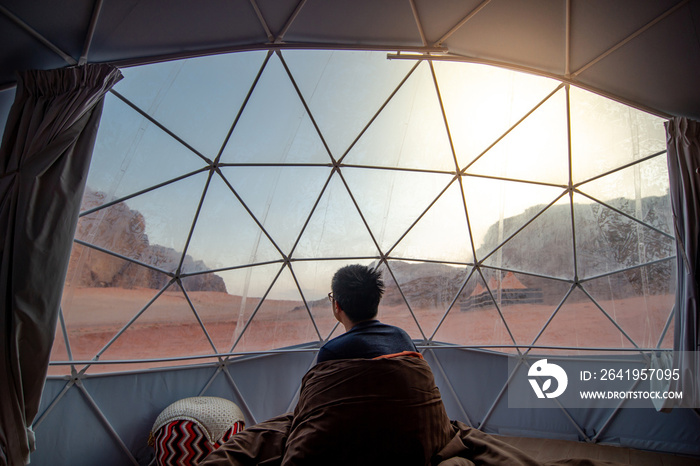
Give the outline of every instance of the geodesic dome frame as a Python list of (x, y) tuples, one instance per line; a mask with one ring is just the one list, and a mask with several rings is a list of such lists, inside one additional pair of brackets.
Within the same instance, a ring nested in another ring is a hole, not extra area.
[[(473, 297), (472, 304), (476, 305), (481, 293), (476, 293), (472, 294), (477, 288), (472, 289), (468, 288), (468, 284), (472, 284), (476, 281), (486, 292), (485, 296), (487, 303), (489, 300), (494, 303), (493, 308), (499, 319), (503, 322), (507, 322), (499, 305), (503, 300), (508, 298), (508, 293), (512, 293), (516, 290), (520, 289), (524, 277), (538, 275), (531, 270), (523, 270), (512, 265), (503, 267), (502, 263), (498, 264), (492, 263), (483, 263), (484, 259), (490, 257), (495, 260), (495, 254), (487, 257), (486, 253), (480, 255), (474, 254), (475, 257), (465, 259), (458, 261), (445, 260), (444, 258), (412, 257), (400, 256), (392, 257), (391, 253), (393, 244), (399, 245), (402, 241), (392, 242), (387, 246), (378, 244), (380, 243), (375, 237), (376, 225), (372, 225), (365, 217), (367, 212), (373, 208), (367, 199), (356, 199), (355, 192), (352, 188), (352, 180), (348, 181), (347, 177), (342, 176), (345, 171), (348, 175), (354, 171), (371, 171), (391, 173), (406, 173), (405, 178), (409, 178), (408, 174), (420, 178), (422, 174), (424, 179), (431, 178), (439, 178), (452, 179), (452, 181), (443, 183), (444, 189), (442, 192), (446, 192), (450, 186), (454, 186), (458, 183), (462, 183), (462, 178), (477, 179), (497, 183), (503, 186), (507, 186), (514, 182), (515, 177), (501, 176), (502, 180), (492, 180), (494, 177), (493, 173), (467, 173), (468, 167), (472, 159), (461, 165), (459, 158), (456, 154), (452, 154), (455, 167), (447, 169), (443, 167), (438, 168), (434, 167), (413, 167), (409, 166), (397, 167), (382, 166), (381, 164), (373, 165), (365, 160), (351, 164), (351, 151), (348, 149), (346, 158), (334, 156), (335, 151), (328, 151), (331, 161), (326, 160), (322, 163), (317, 163), (316, 167), (309, 166), (301, 168), (317, 168), (325, 171), (327, 176), (323, 177), (319, 177), (319, 179), (325, 179), (327, 184), (336, 183), (342, 193), (345, 193), (346, 199), (350, 201), (346, 205), (347, 209), (342, 209), (343, 212), (357, 212), (360, 217), (360, 222), (356, 224), (362, 227), (358, 230), (364, 229), (369, 234), (369, 240), (364, 243), (374, 247), (377, 252), (373, 254), (360, 254), (352, 256), (352, 260), (357, 261), (368, 261), (367, 262), (385, 259), (390, 261), (400, 259), (419, 259), (423, 263), (438, 263), (447, 262), (453, 265), (460, 265), (470, 267), (469, 271), (462, 272), (457, 288), (459, 292), (453, 292), (449, 303), (441, 309), (440, 317), (426, 325), (421, 325), (421, 321), (414, 311), (412, 301), (417, 297), (410, 296), (404, 291), (404, 287), (408, 289), (408, 286), (403, 286), (411, 276), (410, 272), (403, 270), (400, 272), (393, 270), (401, 266), (397, 262), (393, 262), (396, 266), (392, 268), (392, 262), (390, 262), (387, 271), (399, 292), (400, 298), (399, 303), (402, 299), (409, 318), (409, 325), (413, 321), (419, 333), (415, 334), (416, 338), (427, 342), (435, 339), (438, 326), (436, 321), (445, 322), (446, 327), (449, 323), (446, 319), (457, 314), (458, 306), (462, 305), (459, 297), (468, 298)], [(224, 173), (234, 173), (235, 169), (241, 165), (246, 165), (246, 162), (239, 164), (235, 159), (236, 154), (231, 155), (233, 161), (220, 163), (220, 159), (217, 163), (216, 158), (198, 148), (184, 137), (169, 129), (167, 124), (163, 124), (160, 119), (141, 106), (135, 103), (125, 91), (123, 95), (118, 89), (113, 95), (110, 99), (116, 103), (118, 99), (132, 106), (135, 111), (140, 112), (141, 116), (151, 124), (159, 127), (162, 129), (167, 129), (171, 137), (180, 144), (186, 147), (199, 158), (199, 163), (203, 162), (203, 166), (185, 174), (188, 179), (197, 175), (196, 170), (204, 178), (210, 173), (218, 183), (223, 183), (223, 193), (228, 189), (229, 195), (242, 205), (243, 209), (256, 226), (260, 228), (256, 231), (262, 232), (261, 238), (266, 239), (274, 244), (275, 234), (270, 233), (270, 227), (266, 226), (264, 221), (259, 220), (264, 217), (249, 207), (250, 201), (246, 201), (243, 195), (238, 192), (242, 189), (238, 185), (227, 178)], [(106, 401), (94, 401), (97, 396), (94, 388), (90, 389), (86, 389), (84, 383), (88, 383), (89, 378), (84, 378), (85, 373), (80, 376), (72, 379), (68, 384), (62, 385), (61, 390), (54, 393), (55, 396), (47, 396), (46, 399), (51, 401), (47, 409), (43, 411), (44, 415), (38, 420), (37, 425), (50, 425), (45, 423), (46, 419), (50, 419), (56, 415), (61, 410), (62, 406), (66, 407), (70, 406), (66, 401), (70, 396), (74, 396), (75, 390), (71, 391), (70, 387), (74, 386), (79, 388), (81, 393), (97, 408), (98, 417), (107, 421), (106, 425), (111, 427), (107, 429), (108, 435), (112, 435), (112, 439), (120, 439), (116, 442), (118, 452), (121, 448), (121, 452), (117, 455), (131, 455), (133, 441), (127, 438), (126, 443), (122, 440), (125, 435), (122, 428), (114, 425), (122, 422), (114, 420), (115, 413), (110, 413), (111, 409), (106, 407)], [(156, 265), (148, 259), (143, 261), (140, 260), (143, 256), (136, 257), (132, 254), (125, 253), (107, 245), (100, 245), (99, 242), (89, 241), (89, 232), (87, 236), (78, 238), (77, 243), (84, 246), (90, 246), (92, 250), (100, 252), (100, 248), (113, 257), (120, 256), (128, 262), (137, 264), (144, 265), (149, 269), (157, 269), (156, 271), (168, 277), (165, 283), (161, 283), (160, 291), (162, 291), (153, 302), (156, 304), (168, 289), (166, 285), (171, 285), (180, 284), (181, 294), (186, 300), (190, 301), (187, 290), (186, 278), (192, 278), (205, 275), (205, 272), (210, 273), (214, 270), (224, 272), (229, 267), (211, 267), (211, 263), (206, 270), (198, 270), (191, 268), (187, 272), (186, 255), (189, 248), (184, 248), (177, 262), (177, 266), (174, 270), (170, 270), (162, 264), (169, 266), (173, 264), (168, 264), (167, 260)], [(487, 430), (490, 418), (492, 423), (498, 425), (498, 422), (493, 422), (494, 412), (498, 412), (498, 405), (499, 401), (498, 397), (494, 400), (489, 400), (486, 407), (478, 408), (479, 414), (475, 415), (464, 401), (465, 396), (464, 393), (457, 393), (466, 385), (455, 380), (460, 378), (453, 375), (460, 370), (454, 367), (445, 371), (441, 369), (441, 371), (444, 375), (445, 387), (451, 387), (445, 390), (454, 394), (454, 402), (447, 401), (455, 412), (460, 412), (459, 416), (469, 418), (474, 417), (478, 420), (473, 423), (480, 426), (484, 425)], [(640, 205), (636, 205), (632, 210), (626, 210), (629, 206), (622, 207), (606, 201), (596, 202), (601, 208), (601, 209), (609, 214), (608, 217), (612, 217), (622, 223), (630, 223), (634, 225), (640, 225), (640, 227), (651, 235), (657, 237), (661, 244), (666, 244), (666, 251), (670, 240), (672, 240), (669, 230), (663, 228), (649, 221), (639, 218), (639, 215), (634, 215), (645, 210)], [(230, 397), (233, 389), (232, 397), (242, 400), (246, 400), (253, 405), (259, 403), (259, 400), (251, 401), (258, 397), (254, 395), (255, 389), (250, 386), (246, 388), (240, 388), (241, 383), (240, 376), (232, 376), (230, 370), (224, 370), (220, 372), (220, 377), (226, 379), (229, 385), (227, 388), (217, 387), (220, 379), (208, 376), (204, 377), (210, 381), (203, 387), (199, 387), (193, 391), (209, 390), (213, 386), (215, 390), (220, 390)], [(145, 194), (150, 191), (151, 186), (146, 186), (144, 192), (138, 191), (133, 191), (124, 195), (109, 198), (107, 206), (103, 205), (98, 205), (94, 208), (85, 211), (81, 221), (84, 224), (89, 223), (91, 217), (98, 216), (110, 209), (114, 209), (118, 206), (129, 205), (129, 200), (139, 196), (133, 196), (136, 194)], [(284, 358), (293, 357), (289, 354), (303, 355), (298, 359), (294, 359), (293, 363), (286, 359), (281, 363), (274, 363), (271, 370), (279, 371), (281, 366), (288, 365), (296, 367), (298, 372), (312, 363), (308, 356), (313, 355), (313, 348), (318, 344), (305, 348), (299, 348), (281, 351), (277, 351), (280, 357)], [(553, 212), (542, 207), (537, 214), (533, 213), (526, 219), (520, 219), (519, 226), (505, 225), (508, 216), (499, 218), (502, 225), (500, 231), (500, 239), (513, 238), (517, 237), (514, 233), (522, 231), (528, 226), (532, 226), (537, 219), (544, 220), (543, 212)], [(291, 282), (297, 282), (296, 276), (292, 271), (295, 263), (302, 264), (307, 261), (301, 260), (292, 260), (296, 259), (293, 254), (288, 254), (279, 248), (275, 248), (279, 254), (279, 257), (269, 262), (277, 264), (279, 272), (277, 276), (282, 272), (291, 274)], [(663, 252), (664, 247), (662, 247), (659, 256), (655, 256), (651, 259), (646, 258), (642, 259), (638, 259), (636, 263), (630, 267), (627, 265), (614, 267), (614, 272), (625, 272), (626, 269), (635, 270), (642, 268), (654, 266), (658, 262), (668, 262), (672, 255)], [(493, 275), (493, 276), (484, 275), (480, 267), (474, 267), (475, 265), (484, 266), (484, 270), (502, 270), (506, 272), (514, 270), (520, 278), (513, 287), (508, 288), (503, 286), (504, 282), (507, 283), (513, 279), (504, 275), (500, 276)], [(614, 318), (605, 317), (608, 313), (595, 297), (590, 297), (589, 301), (600, 308), (601, 313), (613, 327), (617, 326), (618, 335), (623, 335), (623, 339), (627, 341), (635, 341), (636, 337), (630, 337), (624, 329), (620, 325), (612, 322), (616, 322)], [(297, 287), (302, 297), (299, 301), (305, 308), (300, 310), (307, 315), (312, 323), (315, 322), (312, 307), (308, 301), (316, 301), (316, 299), (306, 299), (306, 293), (302, 290), (307, 290), (307, 285), (298, 284)], [(576, 433), (571, 435), (581, 436), (584, 438), (591, 438), (600, 439), (601, 437), (597, 434), (592, 434), (588, 433), (588, 422), (583, 422), (579, 419), (575, 419), (571, 424)], [(282, 44), (270, 48), (274, 51), (281, 50), (279, 53), (275, 52), (266, 56), (271, 60), (280, 60), (276, 63), (282, 63), (283, 58), (287, 52), (290, 56), (294, 54), (294, 46), (286, 46)], [(274, 408), (257, 406), (248, 407), (248, 413), (249, 417), (254, 411), (257, 415), (252, 418), (262, 419), (267, 413), (274, 414), (277, 410), (285, 408), (287, 403), (280, 403), (285, 405)], [(322, 118), (315, 118), (313, 106), (305, 101), (305, 97), (299, 86), (293, 86), (296, 93), (302, 103), (302, 106), (313, 122), (324, 121)], [(636, 166), (641, 166), (648, 162), (662, 158), (663, 148), (643, 155), (641, 161), (635, 159), (633, 164), (631, 160), (630, 167)], [(406, 234), (395, 235), (395, 238), (400, 236), (403, 239), (412, 229), (412, 224), (418, 225), (419, 221), (430, 209), (419, 208), (416, 212), (413, 213), (413, 217), (408, 223), (408, 227), (404, 230)], [(606, 430), (608, 426), (614, 419), (618, 418), (616, 412), (603, 414), (600, 419), (596, 419), (591, 423), (599, 427), (603, 425), (602, 431)], [(574, 278), (575, 273), (563, 280), (570, 288), (568, 293), (565, 291), (559, 295), (568, 297), (570, 293), (574, 292), (578, 293), (582, 288), (577, 288), (582, 282)], [(246, 329), (251, 329), (255, 319), (249, 319), (252, 314), (262, 316), (261, 312), (263, 300), (260, 300), (257, 307), (253, 307), (249, 314), (245, 314), (246, 310), (241, 312), (244, 321), (252, 323), (249, 325), (245, 325)], [(530, 182), (522, 184), (535, 185), (543, 185), (554, 184), (561, 188), (563, 194), (565, 190), (569, 190), (569, 193), (573, 194), (575, 189), (571, 180), (564, 188), (564, 184), (550, 183), (546, 181), (536, 180), (532, 183), (533, 180), (524, 180)], [(684, 4), (680, 4), (671, 8), (649, 23), (658, 24), (670, 16), (686, 7), (691, 8)], [(498, 340), (492, 345), (485, 343), (473, 345), (473, 341), (464, 340), (464, 344), (457, 346), (470, 346), (484, 348), (488, 348), (491, 346), (497, 347), (502, 349), (509, 346), (501, 340)], [(408, 66), (415, 64), (422, 66), (421, 71), (429, 66), (431, 70), (444, 65), (437, 63), (433, 67), (433, 62), (437, 62), (436, 57), (431, 57), (430, 61), (417, 62), (412, 58)], [(565, 84), (555, 92), (556, 87), (552, 89), (552, 93), (549, 97), (565, 95), (564, 101), (568, 104), (570, 100), (569, 86)], [(617, 170), (626, 164), (622, 164), (614, 167), (610, 170), (597, 173), (589, 178), (579, 180), (579, 185), (586, 181), (591, 181), (599, 175), (616, 173), (625, 170)], [(596, 273), (592, 273), (582, 280), (585, 282), (587, 280), (592, 281), (593, 278), (603, 278), (609, 276), (610, 270), (599, 268)], [(594, 64), (617, 51), (624, 48), (623, 41), (618, 43), (610, 49), (604, 54), (598, 57), (601, 60), (595, 60), (589, 63)], [(131, 316), (138, 317), (153, 312), (154, 308), (147, 306), (143, 306), (135, 311)], [(303, 18), (303, 13), (311, 11), (311, 2), (307, 5), (302, 3), (294, 16), (296, 18)], [(318, 340), (322, 340), (328, 336), (333, 328), (324, 328), (325, 331), (320, 331), (319, 326), (314, 325)], [(389, 106), (392, 101), (391, 98), (383, 99), (384, 106), (370, 118), (372, 124), (382, 114), (382, 109)], [(362, 137), (372, 126), (369, 124), (354, 133), (359, 137), (353, 141), (353, 144), (362, 142)], [(468, 20), (463, 24), (468, 24), (471, 17), (478, 18), (478, 14), (481, 9), (489, 4), (482, 4), (470, 14), (463, 18)], [(662, 342), (663, 338), (663, 331), (657, 331), (654, 338), (648, 341), (655, 340), (649, 346), (654, 347)], [(451, 366), (448, 362), (451, 357), (445, 356), (435, 360), (435, 365), (447, 367)], [(97, 355), (102, 356), (104, 352), (102, 349), (107, 350), (119, 339), (111, 340), (110, 338), (108, 344), (98, 348)], [(246, 334), (242, 332), (236, 336), (236, 340), (230, 348), (233, 353), (242, 354), (236, 351), (239, 340)], [(330, 191), (325, 191), (325, 184), (322, 190), (319, 188), (317, 197), (311, 196), (315, 200), (317, 204), (321, 202), (324, 193)], [(449, 121), (448, 113), (442, 105), (439, 112), (442, 113), (443, 125)], [(494, 390), (498, 391), (501, 386), (501, 394), (507, 384), (502, 381), (493, 383)], [(463, 186), (458, 197), (462, 196), (462, 202), (465, 206), (468, 195)], [(293, 393), (287, 393), (284, 389), (285, 394), (278, 398), (289, 399), (293, 402)], [(434, 206), (442, 196), (436, 196), (432, 199), (436, 202), (424, 202), (425, 205)], [(283, 164), (277, 166), (282, 172), (291, 168), (289, 164)], [(566, 301), (566, 299), (562, 299), (558, 306), (554, 306), (550, 309), (558, 311)], [(322, 256), (316, 256), (312, 258), (330, 259), (339, 257), (332, 255), (326, 255)], [(267, 291), (272, 292), (277, 278), (269, 281), (270, 285)], [(294, 82), (294, 73), (288, 69), (285, 70), (290, 78), (290, 82)], [(137, 221), (135, 226), (137, 230), (140, 228), (148, 228), (148, 220), (146, 220), (145, 225), (140, 225)], [(528, 346), (518, 339), (515, 344), (509, 345), (521, 347)], [(440, 82), (436, 76), (439, 72), (431, 71), (434, 83)], [(316, 276), (318, 277), (310, 281), (314, 282), (319, 281), (321, 276), (327, 276), (327, 271)], [(504, 132), (512, 133), (511, 128), (515, 129), (519, 125), (515, 124), (505, 129)], [(90, 363), (89, 359), (96, 354), (94, 353), (85, 358), (85, 369)], [(638, 30), (629, 37), (635, 36), (636, 37), (644, 32), (644, 28)], [(665, 319), (661, 330), (669, 328), (669, 320)], [(394, 94), (398, 94), (402, 89), (401, 85), (393, 88)], [(181, 389), (183, 393), (192, 393), (192, 388), (185, 389), (183, 384)], [(411, 193), (410, 186), (404, 186), (402, 193)], [(191, 237), (195, 230), (194, 226), (194, 222), (189, 224)], [(505, 328), (505, 333), (509, 334), (512, 340), (512, 333), (506, 323)], [(550, 100), (544, 95), (538, 103), (542, 104)], [(159, 186), (160, 189), (175, 178), (163, 180), (163, 186)], [(204, 323), (201, 326), (205, 335), (209, 327)], [(253, 348), (253, 352), (264, 352), (265, 348)], [(316, 127), (317, 134), (324, 134), (323, 128)], [(501, 135), (505, 137), (507, 134), (501, 134), (493, 140), (495, 146)], [(237, 361), (236, 366), (240, 367), (245, 365), (244, 361)], [(203, 189), (200, 200), (206, 200), (206, 194)], [(569, 208), (574, 210), (574, 203), (570, 198)], [(301, 21), (298, 19), (291, 21), (292, 17), (291, 15), (289, 25), (298, 24), (293, 21)], [(550, 204), (546, 203), (542, 205), (553, 209), (554, 203)], [(266, 68), (262, 66), (259, 68), (261, 77)], [(436, 331), (424, 331), (423, 326), (434, 329)], [(508, 241), (500, 241), (497, 246), (508, 244)], [(378, 229), (386, 228), (387, 224), (379, 224)], [(113, 335), (124, 336), (125, 332), (117, 332)], [(308, 222), (313, 216), (313, 212), (309, 211)], [(294, 379), (298, 378), (294, 374), (290, 374), (289, 379)], [(576, 249), (576, 245), (572, 242), (572, 254)], [(641, 197), (637, 197), (637, 204), (642, 204)], [(411, 74), (407, 73), (405, 82), (408, 82)], [(382, 49), (396, 50), (389, 47), (376, 47)], [(465, 215), (464, 220), (466, 223), (468, 212), (465, 208)], [(99, 158), (97, 152), (94, 163), (98, 163)], [(450, 354), (446, 351), (443, 353), (440, 351), (431, 352), (433, 353)], [(381, 183), (380, 186), (388, 186), (392, 183)], [(577, 262), (573, 262), (574, 267), (569, 270), (576, 270), (576, 266)], [(467, 298), (465, 305), (468, 309), (470, 305)], [(142, 374), (133, 377), (151, 377)], [(363, 189), (357, 188), (357, 193), (362, 193)], [(197, 309), (197, 304), (192, 304), (192, 309)], [(350, 259), (346, 256), (342, 256), (343, 261)], [(572, 219), (572, 231), (576, 228)], [(436, 96), (440, 96), (438, 88), (436, 90)], [(469, 224), (464, 224), (468, 226), (465, 231), (470, 231)], [(442, 103), (439, 98), (435, 98), (438, 103)], [(557, 196), (553, 196), (550, 202), (555, 200)], [(472, 245), (472, 252), (474, 253), (476, 248)], [(468, 296), (464, 297), (466, 291), (470, 292)], [(58, 340), (59, 344), (62, 338), (61, 333)], [(550, 433), (552, 429), (542, 429)], [(536, 286), (528, 286), (526, 287), (536, 289)], [(577, 348), (577, 345), (572, 345), (571, 349)], [(390, 223), (389, 226), (393, 227), (396, 223)], [(199, 257), (194, 256), (194, 263)], [(492, 251), (500, 249), (496, 246)], [(260, 264), (268, 262), (264, 259)], [(124, 331), (128, 330), (128, 326), (124, 327)], [(251, 99), (255, 92), (250, 93)], [(255, 370), (250, 369), (251, 373), (255, 373)], [(446, 129), (446, 134), (450, 134), (448, 129)], [(376, 217), (378, 212), (372, 212)], [(254, 91), (252, 86), (247, 88)], [(272, 177), (266, 177), (267, 180), (272, 179)], [(411, 3), (407, 6), (416, 6)], [(298, 235), (297, 240), (302, 239)], [(194, 267), (193, 263), (188, 266)], [(552, 275), (547, 273), (548, 278)], [(269, 167), (272, 169), (274, 163)], [(528, 119), (524, 118), (523, 123)], [(254, 8), (257, 4), (252, 4)], [(290, 30), (285, 27), (285, 31)], [(128, 69), (124, 71), (128, 74)], [(534, 107), (540, 108), (536, 104)], [(451, 152), (456, 152), (453, 148)], [(181, 181), (186, 178), (176, 180)], [(189, 308), (189, 303), (185, 309)], [(218, 351), (221, 353), (226, 354), (225, 352)], [(174, 376), (175, 380), (179, 376)], [(100, 383), (95, 380), (95, 384)], [(282, 68), (288, 68), (283, 65)], [(230, 134), (236, 134), (235, 131)], [(416, 182), (414, 186), (419, 185)], [(395, 322), (400, 324), (404, 322)], [(541, 330), (546, 327), (540, 327)], [(477, 359), (482, 356), (476, 356)], [(259, 358), (253, 360), (259, 361)], [(168, 363), (173, 361), (164, 361)], [(449, 372), (451, 377), (447, 376)], [(523, 116), (527, 115), (526, 111)], [(406, 184), (411, 185), (408, 181)], [(323, 123), (315, 123), (319, 125)], [(150, 237), (154, 237), (151, 233)], [(185, 270), (183, 273), (183, 265)], [(57, 410), (54, 406), (58, 406)], [(498, 414), (494, 417), (498, 418)], [(128, 448), (125, 444), (129, 444)], [(408, 5), (403, 5), (404, 8)], [(571, 165), (571, 158), (569, 162)]]

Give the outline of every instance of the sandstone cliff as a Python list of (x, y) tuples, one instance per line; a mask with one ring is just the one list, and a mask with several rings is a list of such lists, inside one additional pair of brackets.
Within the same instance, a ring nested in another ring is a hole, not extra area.
[[(78, 244), (73, 245), (67, 279), (72, 285), (90, 287), (112, 287), (131, 288), (140, 287), (160, 289), (170, 280), (170, 276), (154, 269), (172, 272), (176, 270), (182, 254), (174, 249), (150, 243), (146, 232), (146, 220), (140, 212), (131, 209), (122, 202), (82, 217), (79, 221), (75, 238), (77, 238), (156, 268), (152, 269)], [(190, 291), (207, 291), (226, 292), (226, 287), (222, 278), (214, 274), (201, 274), (182, 279), (185, 288)], [(83, 198), (82, 211), (106, 203), (105, 194), (87, 188)], [(183, 269), (190, 273), (208, 270), (207, 265), (186, 255), (183, 261)]]

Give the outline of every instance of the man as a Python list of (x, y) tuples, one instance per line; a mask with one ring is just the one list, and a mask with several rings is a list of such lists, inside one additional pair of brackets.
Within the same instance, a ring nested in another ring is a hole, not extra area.
[[(448, 417), (428, 363), (417, 353), (403, 353), (417, 350), (407, 333), (396, 327), (380, 323), (376, 318), (384, 287), (379, 271), (360, 265), (349, 265), (338, 270), (332, 280), (330, 298), (335, 318), (345, 326), (346, 332), (325, 344), (318, 352), (318, 363), (304, 375), (298, 401), (293, 413), (288, 413), (258, 424), (238, 433), (207, 457), (203, 463), (212, 466), (294, 465), (375, 466), (393, 464), (408, 466), (423, 466), (439, 463), (433, 459), (447, 458), (442, 449), (452, 442), (455, 432)], [(397, 355), (388, 359), (377, 356)], [(469, 462), (453, 464), (474, 464)]]
[(348, 265), (338, 270), (333, 277), (331, 285), (332, 293), (328, 294), (332, 305), (334, 316), (344, 327), (347, 332), (327, 342), (319, 351), (317, 362), (341, 359), (370, 358), (407, 351), (417, 351), (415, 345), (405, 331), (397, 327), (381, 323), (377, 320), (378, 306), (384, 291), (384, 284), (379, 271), (362, 265)]

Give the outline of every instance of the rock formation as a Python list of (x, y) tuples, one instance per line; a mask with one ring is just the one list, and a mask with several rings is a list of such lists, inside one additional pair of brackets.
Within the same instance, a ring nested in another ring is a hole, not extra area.
[[(81, 217), (78, 223), (76, 238), (150, 266), (151, 268), (75, 243), (73, 247), (67, 278), (67, 282), (75, 286), (94, 287), (113, 287), (130, 288), (141, 287), (159, 289), (169, 282), (170, 276), (157, 270), (173, 273), (177, 269), (183, 254), (171, 248), (150, 243), (146, 232), (146, 220), (140, 212), (130, 209), (123, 201), (112, 206)], [(214, 274), (201, 274), (183, 278), (183, 284), (188, 291), (207, 291), (226, 292), (225, 284), (222, 278)], [(82, 211), (101, 205), (106, 202), (105, 194), (87, 188), (83, 198)], [(187, 254), (183, 261), (183, 269), (190, 273), (205, 271), (209, 268), (201, 261), (196, 261)]]

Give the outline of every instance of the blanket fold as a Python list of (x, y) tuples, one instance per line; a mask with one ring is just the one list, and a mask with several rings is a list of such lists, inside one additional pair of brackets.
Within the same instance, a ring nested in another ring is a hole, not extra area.
[(428, 363), (421, 358), (405, 355), (379, 359), (348, 359), (322, 362), (309, 370), (303, 379), (298, 403), (294, 411), (255, 425), (235, 435), (200, 464), (204, 466), (253, 466), (331, 465), (338, 466), (376, 465), (457, 466), (504, 465), (523, 466), (561, 465), (578, 466), (612, 464), (605, 462), (573, 459), (542, 463), (520, 450), (490, 435), (448, 418)]
[(319, 464), (352, 465), (384, 464), (423, 465), (429, 464), (431, 459), (453, 436), (452, 429), (429, 365), (421, 358), (401, 356), (388, 359), (363, 360), (355, 359), (329, 361), (318, 364), (305, 375), (283, 458), (283, 465)]

